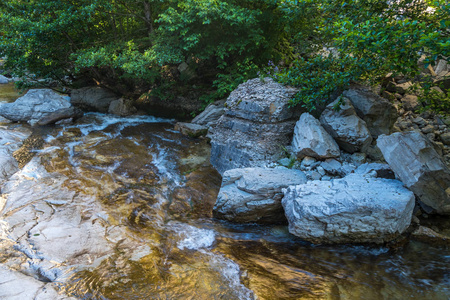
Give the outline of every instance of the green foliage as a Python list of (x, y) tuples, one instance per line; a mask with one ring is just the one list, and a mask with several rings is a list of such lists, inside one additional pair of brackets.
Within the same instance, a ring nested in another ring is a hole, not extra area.
[[(316, 30), (313, 34), (319, 36), (323, 46), (333, 50), (336, 55), (326, 55), (321, 50), (298, 58), (291, 67), (283, 70), (277, 77), (281, 82), (300, 87), (300, 92), (294, 99), (293, 104), (301, 104), (311, 111), (319, 108), (333, 100), (339, 90), (345, 89), (348, 85), (355, 81), (368, 81), (372, 83), (380, 82), (384, 74), (391, 72), (395, 75), (400, 74), (411, 78), (419, 74), (419, 66), (417, 62), (423, 54), (426, 58), (425, 63), (434, 62), (437, 58), (450, 56), (450, 4), (445, 1), (430, 1), (402, 0), (390, 2), (367, 0), (341, 1), (327, 0), (316, 7), (320, 11), (321, 19), (315, 19)], [(436, 108), (436, 102), (432, 101), (431, 107)], [(318, 43), (311, 37), (312, 44)], [(312, 45), (308, 49), (314, 49)]]

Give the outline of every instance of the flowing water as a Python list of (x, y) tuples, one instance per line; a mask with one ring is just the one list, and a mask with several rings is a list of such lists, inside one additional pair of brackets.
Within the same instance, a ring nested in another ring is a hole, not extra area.
[[(214, 219), (211, 213), (220, 184), (220, 175), (208, 164), (209, 146), (206, 141), (190, 139), (173, 130), (173, 121), (146, 116), (137, 116), (125, 118), (99, 114), (87, 114), (75, 124), (36, 129), (31, 139), (39, 142), (31, 143), (33, 157), (25, 155), (20, 158), (22, 165), (26, 165), (19, 176), (1, 191), (9, 191), (5, 202), (13, 200), (14, 188), (32, 190), (30, 202), (39, 214), (31, 214), (36, 221), (22, 240), (32, 245), (31, 249), (40, 255), (36, 261), (43, 275), (39, 280), (59, 282), (59, 292), (79, 299), (450, 299), (450, 249), (446, 246), (431, 246), (410, 240), (399, 248), (364, 245), (316, 246), (302, 241), (289, 234), (286, 226), (238, 225)], [(19, 255), (0, 255), (0, 262), (9, 266), (24, 264)], [(3, 214), (6, 221), (12, 223), (10, 215), (19, 213), (21, 208), (10, 208), (11, 204), (6, 204)], [(54, 270), (54, 278), (44, 272), (46, 259), (53, 264), (49, 269)], [(59, 258), (58, 253), (72, 247), (75, 255)], [(78, 245), (87, 245), (91, 235), (97, 241), (92, 250)], [(51, 207), (51, 216), (64, 216), (63, 221), (43, 217)], [(76, 219), (82, 230), (72, 231), (71, 219)], [(67, 228), (58, 232), (58, 244), (49, 237), (56, 234), (54, 228)], [(27, 262), (35, 256), (27, 254)], [(18, 125), (8, 125), (11, 131)], [(21, 198), (25, 191), (14, 198)]]

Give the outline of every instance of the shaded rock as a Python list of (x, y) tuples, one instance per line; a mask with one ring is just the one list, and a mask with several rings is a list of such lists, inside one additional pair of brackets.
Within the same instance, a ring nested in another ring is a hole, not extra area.
[(417, 240), (433, 245), (450, 245), (450, 237), (440, 234), (429, 228), (424, 226), (419, 226), (417, 229), (412, 232), (411, 237)]
[(352, 174), (340, 179), (336, 179), (329, 181), (312, 181), (302, 185), (291, 186), (284, 190), (285, 197), (281, 200), (289, 223), (289, 232), (301, 238), (314, 243), (360, 243), (364, 242), (383, 243), (393, 239), (406, 230), (410, 224), (414, 205), (414, 194), (410, 191), (403, 187), (402, 183), (396, 180), (365, 177), (356, 174)]
[(361, 86), (356, 86), (346, 91), (342, 95), (349, 99), (356, 111), (359, 117), (364, 120), (372, 136), (376, 137), (382, 134), (389, 134), (397, 118), (397, 111), (393, 104), (386, 99), (383, 98), (374, 93), (368, 88)]
[(338, 161), (334, 159), (328, 159), (321, 163), (321, 167), (328, 173), (332, 175), (340, 175), (341, 173), (342, 164)]
[(450, 71), (448, 67), (448, 64), (446, 60), (442, 59), (440, 59), (438, 63), (436, 65), (435, 69), (434, 69), (436, 74), (441, 74), (439, 73)]
[(221, 175), (226, 170), (245, 167), (262, 167), (281, 158), (284, 153), (283, 147), (287, 147), (290, 143), (296, 120), (301, 113), (289, 108), (289, 100), (296, 93), (295, 89), (285, 87), (268, 78), (263, 81), (257, 78), (242, 84), (234, 91), (230, 95), (226, 103), (225, 113), (219, 120), (216, 126), (210, 130), (209, 136), (211, 140), (211, 163)]
[(443, 144), (448, 145), (450, 145), (450, 132), (447, 132), (442, 134), (441, 133), (440, 138)]
[(301, 184), (306, 182), (306, 175), (301, 171), (282, 168), (271, 169), (259, 168), (244, 168), (242, 169), (234, 169), (226, 171), (223, 175), (222, 185), (213, 212), (215, 217), (235, 222), (241, 222), (276, 223), (285, 222), (284, 212), (280, 202), (283, 196), (282, 189), (294, 184)]
[(186, 135), (194, 138), (207, 135), (208, 129), (206, 126), (204, 126), (196, 124), (181, 122), (179, 122), (175, 124), (175, 130), (179, 131), (184, 135)]
[(59, 121), (66, 119), (76, 119), (80, 118), (83, 114), (84, 113), (80, 110), (74, 107), (71, 107), (67, 108), (63, 108), (56, 111), (48, 114), (37, 121), (36, 124), (41, 126), (56, 123)]
[(112, 102), (119, 99), (117, 95), (110, 91), (100, 87), (84, 87), (84, 88), (73, 90), (71, 94), (71, 104), (83, 110), (90, 111), (95, 111), (100, 112), (107, 113), (110, 106)]
[(5, 75), (0, 75), (0, 84), (6, 84), (10, 82), (10, 79), (4, 76)]
[(388, 136), (383, 135), (378, 138), (377, 144), (383, 154), (385, 159), (397, 176), (408, 188), (414, 192), (421, 202), (425, 204), (424, 208), (427, 212), (436, 211), (437, 213), (450, 214), (450, 171), (432, 145), (420, 132), (410, 131), (409, 132), (395, 133)]
[[(405, 95), (401, 100), (403, 107), (406, 111), (414, 111), (419, 108), (420, 104), (417, 96), (407, 94), (409, 95)], [(388, 134), (390, 133), (385, 133)]]
[(202, 112), (194, 118), (191, 122), (192, 123), (209, 127), (214, 126), (216, 125), (219, 119), (224, 113), (225, 109), (224, 105), (225, 101), (218, 101), (214, 103), (207, 106), (203, 112)]
[(410, 82), (406, 82), (398, 84), (397, 84), (393, 82), (389, 82), (386, 88), (389, 92), (398, 93), (402, 95), (404, 95), (408, 90), (408, 89), (412, 87), (412, 83)]
[(395, 175), (394, 173), (391, 169), (388, 164), (382, 163), (365, 163), (360, 166), (355, 170), (355, 174), (358, 174), (364, 176), (369, 176), (379, 178), (391, 179), (395, 179)]
[(109, 106), (108, 111), (108, 113), (113, 114), (120, 116), (128, 116), (133, 114), (137, 112), (137, 110), (133, 105), (132, 101), (122, 98), (120, 98), (120, 99), (112, 101)]
[(333, 139), (320, 124), (319, 120), (318, 120), (308, 113), (303, 113), (301, 116), (294, 129), (294, 135), (292, 145), (293, 152), (300, 158), (307, 156), (314, 157), (320, 159), (338, 157), (340, 153), (339, 147)]
[(50, 89), (31, 89), (23, 96), (19, 98), (13, 103), (5, 103), (0, 106), (0, 115), (14, 122), (28, 122), (33, 123), (52, 114), (61, 109), (66, 109), (71, 107), (68, 96), (64, 96), (57, 93)]
[(335, 140), (342, 149), (350, 153), (359, 152), (364, 152), (370, 145), (372, 141), (372, 138), (367, 127), (365, 122), (357, 116), (356, 112), (351, 103), (347, 98), (344, 98), (344, 102), (339, 111), (334, 110), (333, 107), (338, 103), (338, 99), (326, 107), (320, 118), (320, 122), (326, 130)]

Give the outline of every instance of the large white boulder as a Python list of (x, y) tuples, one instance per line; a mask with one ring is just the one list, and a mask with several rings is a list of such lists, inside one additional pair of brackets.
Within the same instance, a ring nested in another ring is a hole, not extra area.
[(414, 192), (421, 202), (426, 205), (422, 207), (429, 212), (433, 211), (443, 214), (450, 214), (450, 171), (440, 156), (426, 137), (419, 132), (415, 131), (408, 131), (410, 132), (395, 133), (388, 136), (382, 134), (377, 141), (377, 145), (383, 154), (386, 161), (397, 176), (410, 190)]
[(377, 178), (355, 174), (351, 174), (343, 178), (327, 181), (311, 181), (301, 185), (290, 186), (284, 190), (284, 197), (282, 201), (286, 216), (289, 222), (289, 232), (301, 238), (314, 243), (360, 243), (364, 242), (381, 243), (391, 240), (406, 230), (410, 223), (415, 202), (414, 194), (405, 188), (400, 181), (387, 179)]
[(281, 199), (283, 195), (282, 189), (292, 185), (305, 183), (307, 180), (305, 175), (302, 171), (283, 168), (270, 169), (262, 168), (243, 168), (241, 169), (234, 169), (226, 171), (223, 175), (222, 185), (213, 211), (215, 217), (231, 221), (238, 222), (280, 223), (286, 221), (281, 204)]
[(294, 133), (292, 145), (292, 149), (300, 159), (307, 155), (318, 159), (322, 159), (338, 157), (341, 153), (337, 144), (321, 125), (320, 122), (309, 113), (303, 113), (301, 116), (294, 129)]
[(28, 122), (31, 124), (37, 123), (40, 119), (55, 113), (59, 110), (71, 107), (70, 98), (67, 96), (59, 94), (50, 89), (31, 89), (23, 96), (19, 98), (13, 103), (0, 104), (0, 116), (15, 122)]
[(372, 138), (365, 122), (359, 117), (358, 117), (354, 108), (350, 101), (345, 97), (343, 103), (337, 111), (334, 107), (338, 104), (339, 99), (335, 100), (333, 103), (329, 104), (323, 112), (320, 118), (320, 122), (326, 130), (335, 140), (342, 149), (350, 153), (359, 152), (364, 152), (370, 145), (372, 141)]

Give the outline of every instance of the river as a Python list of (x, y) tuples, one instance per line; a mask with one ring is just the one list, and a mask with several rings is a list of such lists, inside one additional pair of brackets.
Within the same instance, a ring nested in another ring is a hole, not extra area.
[[(314, 245), (300, 240), (289, 234), (286, 226), (239, 225), (214, 219), (211, 213), (222, 179), (209, 163), (209, 144), (204, 140), (188, 138), (173, 130), (174, 121), (147, 116), (120, 117), (90, 112), (74, 124), (32, 128), (23, 124), (0, 124), (0, 129), (10, 131), (29, 130), (33, 132), (17, 155), (22, 168), (2, 186), (0, 220), (8, 225), (8, 243), (0, 243), (0, 264), (44, 282), (54, 282), (59, 293), (82, 299), (450, 299), (450, 249), (446, 246), (432, 246), (411, 240), (397, 246), (353, 245), (328, 246)], [(450, 233), (448, 218), (429, 223), (444, 233)], [(2, 95), (0, 91), (0, 101), (12, 101)]]

